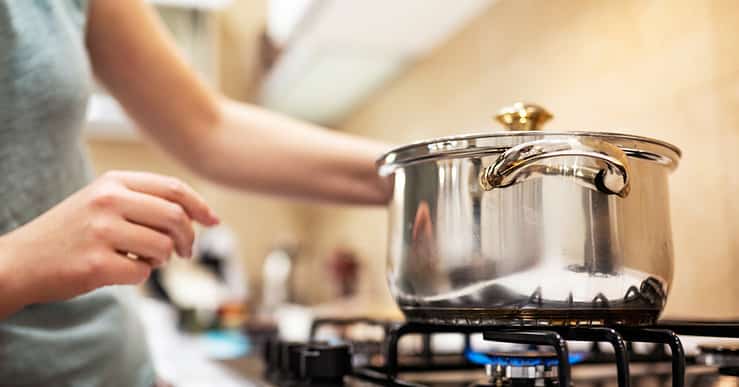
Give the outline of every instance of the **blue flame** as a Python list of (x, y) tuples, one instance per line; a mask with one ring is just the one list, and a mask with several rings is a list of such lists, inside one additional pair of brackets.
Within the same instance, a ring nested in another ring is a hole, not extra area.
[[(535, 366), (539, 365), (552, 366), (558, 364), (558, 359), (546, 358), (535, 358), (511, 356), (498, 356), (480, 352), (478, 352), (467, 349), (465, 352), (465, 356), (471, 363), (482, 365), (488, 365), (488, 364), (504, 366)], [(585, 353), (570, 353), (568, 359), (570, 364), (573, 365), (582, 362), (585, 358)]]

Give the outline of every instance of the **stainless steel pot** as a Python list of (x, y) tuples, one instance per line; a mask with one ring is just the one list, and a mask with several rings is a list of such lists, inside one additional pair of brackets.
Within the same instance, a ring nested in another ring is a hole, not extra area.
[(519, 103), (501, 112), (497, 119), (516, 131), (450, 137), (415, 143), (392, 150), (377, 161), (381, 175), (394, 175), (394, 192), (390, 207), (389, 226), (388, 279), (391, 292), (408, 320), (447, 324), (632, 324), (649, 324), (655, 321), (665, 305), (672, 277), (673, 256), (668, 199), (668, 174), (677, 166), (681, 151), (673, 145), (653, 139), (615, 133), (534, 131), (535, 127), (552, 116), (538, 106)]

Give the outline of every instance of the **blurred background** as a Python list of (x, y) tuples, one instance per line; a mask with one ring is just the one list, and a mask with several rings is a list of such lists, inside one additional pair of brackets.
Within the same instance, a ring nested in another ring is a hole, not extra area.
[[(674, 287), (665, 313), (667, 317), (722, 318), (739, 316), (739, 189), (736, 167), (739, 163), (739, 51), (735, 48), (739, 29), (739, 4), (731, 1), (624, 1), (448, 0), (360, 1), (314, 0), (161, 0), (153, 1), (186, 57), (205, 79), (231, 97), (258, 104), (343, 131), (399, 144), (446, 135), (499, 130), (491, 118), (498, 109), (520, 99), (541, 104), (556, 115), (546, 129), (612, 131), (638, 134), (670, 141), (683, 149), (683, 161), (671, 180), (672, 223), (676, 255)], [(98, 173), (111, 169), (145, 170), (177, 176), (187, 181), (206, 197), (227, 226), (212, 237), (219, 253), (238, 260), (235, 294), (248, 305), (247, 320), (258, 310), (284, 303), (323, 307), (336, 303), (345, 314), (399, 316), (385, 284), (386, 214), (384, 208), (349, 208), (292, 202), (230, 190), (207, 183), (183, 169), (143, 139), (114, 102), (99, 90), (90, 105), (87, 139)]]

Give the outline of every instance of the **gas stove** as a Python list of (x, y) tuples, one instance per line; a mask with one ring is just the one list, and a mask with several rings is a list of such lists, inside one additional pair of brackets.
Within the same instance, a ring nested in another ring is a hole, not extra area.
[[(630, 387), (739, 386), (739, 344), (731, 338), (739, 338), (739, 322), (688, 322), (666, 321), (649, 327), (563, 326), (473, 327), (403, 323), (365, 319), (321, 319), (314, 321), (309, 342), (286, 342), (274, 339), (266, 342), (263, 348), (264, 376), (270, 385), (296, 387), (324, 386), (481, 387), (546, 387), (565, 386)], [(352, 338), (347, 328), (361, 324), (381, 331), (381, 339)], [(457, 345), (438, 345), (440, 336), (456, 338)]]

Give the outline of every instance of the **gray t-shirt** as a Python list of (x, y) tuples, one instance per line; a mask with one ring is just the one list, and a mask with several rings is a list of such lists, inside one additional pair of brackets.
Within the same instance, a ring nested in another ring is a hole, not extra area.
[[(91, 72), (84, 44), (85, 1), (63, 0), (0, 0), (0, 235), (13, 230), (38, 216), (86, 184), (92, 175), (80, 136), (91, 86)], [(150, 387), (154, 382), (154, 374), (141, 327), (128, 305), (131, 289), (127, 287), (109, 287), (63, 302), (30, 305), (15, 314), (0, 321), (0, 386), (101, 386)], [(14, 297), (2, 293), (0, 297)]]

